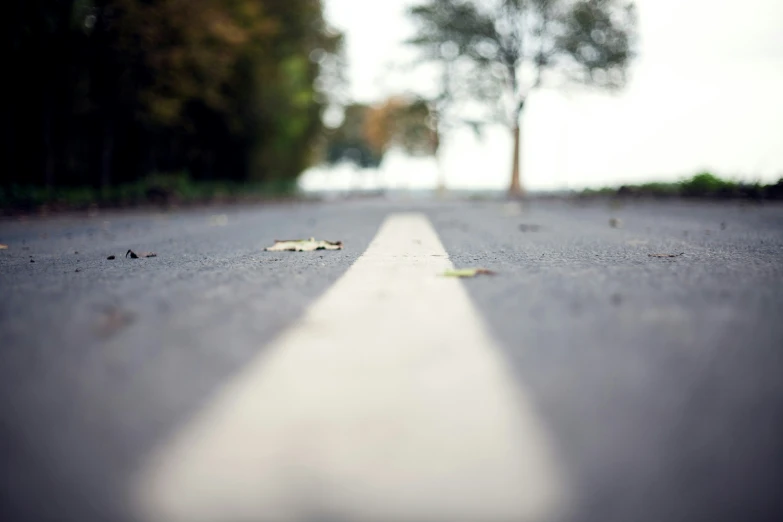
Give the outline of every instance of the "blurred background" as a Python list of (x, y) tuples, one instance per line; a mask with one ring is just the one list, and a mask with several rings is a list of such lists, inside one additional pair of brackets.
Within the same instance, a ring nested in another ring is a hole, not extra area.
[[(740, 6), (728, 0), (635, 0), (631, 15), (628, 2), (609, 0), (452, 1), (274, 0), (12, 0), (6, 3), (6, 94), (2, 97), (3, 159), (0, 204), (5, 207), (124, 205), (161, 201), (208, 201), (361, 191), (508, 190), (514, 162), (514, 121), (521, 122), (520, 159), (521, 188), (531, 191), (585, 190), (653, 183), (661, 193), (680, 190), (679, 180), (691, 179), (728, 193), (749, 186), (768, 196), (783, 173), (783, 101), (783, 4), (775, 0), (749, 0)], [(511, 34), (503, 23), (522, 20), (526, 9), (533, 13), (522, 26), (521, 54), (510, 60), (519, 77), (509, 78), (503, 39)], [(577, 68), (589, 72), (589, 78), (573, 76)], [(524, 112), (515, 113), (516, 102), (524, 100)]]

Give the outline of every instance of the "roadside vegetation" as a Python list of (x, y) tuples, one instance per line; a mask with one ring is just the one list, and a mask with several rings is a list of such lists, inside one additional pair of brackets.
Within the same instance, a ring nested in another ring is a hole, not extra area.
[(57, 211), (75, 211), (100, 208), (117, 208), (150, 206), (163, 207), (280, 200), (302, 197), (297, 193), (296, 180), (248, 181), (243, 182), (227, 180), (196, 181), (186, 172), (176, 173), (153, 173), (140, 180), (120, 184), (104, 189), (89, 186), (75, 187), (48, 187), (15, 185), (0, 188), (0, 211), (6, 214)]
[(773, 184), (750, 183), (734, 181), (721, 178), (710, 172), (701, 172), (689, 178), (676, 182), (652, 182), (635, 185), (623, 185), (619, 187), (606, 187), (598, 189), (586, 189), (576, 194), (580, 198), (609, 197), (644, 198), (688, 198), (711, 199), (783, 200), (783, 178)]
[(342, 35), (329, 26), (324, 17), (322, 0), (66, 0), (54, 1), (10, 0), (4, 4), (7, 23), (5, 96), (0, 97), (0, 125), (3, 129), (0, 207), (15, 209), (40, 206), (132, 204), (163, 199), (189, 201), (243, 195), (284, 195), (291, 191), (298, 174), (317, 161), (322, 112), (337, 102), (342, 83)]

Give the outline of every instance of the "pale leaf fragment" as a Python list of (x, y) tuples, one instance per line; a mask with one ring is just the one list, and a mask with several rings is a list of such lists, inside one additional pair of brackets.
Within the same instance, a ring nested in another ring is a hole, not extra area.
[(301, 252), (323, 250), (343, 250), (343, 244), (340, 240), (335, 242), (322, 240), (315, 240), (315, 238), (292, 240), (275, 240), (275, 245), (266, 248), (263, 250), (273, 252), (288, 251)]

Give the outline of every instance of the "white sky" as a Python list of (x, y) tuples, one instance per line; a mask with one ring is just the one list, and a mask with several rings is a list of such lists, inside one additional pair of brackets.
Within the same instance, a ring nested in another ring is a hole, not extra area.
[[(734, 179), (773, 181), (783, 176), (783, 0), (636, 0), (640, 25), (639, 56), (631, 68), (631, 80), (626, 89), (617, 95), (541, 90), (530, 96), (523, 122), (523, 182), (530, 189), (575, 188), (651, 180), (676, 180), (705, 168)], [(421, 88), (424, 79), (394, 65), (404, 63), (411, 55), (402, 42), (413, 28), (403, 14), (408, 0), (325, 0), (329, 21), (346, 34), (351, 92), (357, 100), (374, 101), (403, 90)], [(505, 188), (509, 180), (512, 142), (504, 129), (494, 129), (479, 143), (468, 130), (456, 134), (447, 141), (444, 154), (448, 185), (457, 188)], [(315, 169), (303, 175), (302, 186), (309, 189), (344, 188), (358, 182), (369, 188), (379, 182), (392, 187), (431, 187), (436, 179), (434, 162), (392, 155), (382, 166), (380, 173), (362, 177), (352, 175), (349, 168), (331, 172)]]

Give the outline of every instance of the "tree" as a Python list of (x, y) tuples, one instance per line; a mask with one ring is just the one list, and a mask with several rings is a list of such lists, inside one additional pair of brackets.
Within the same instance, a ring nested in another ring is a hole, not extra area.
[(324, 150), (323, 156), (327, 164), (333, 165), (345, 161), (354, 163), (363, 168), (378, 168), (385, 154), (393, 147), (399, 147), (411, 156), (425, 156), (435, 154), (438, 142), (437, 133), (430, 121), (432, 117), (428, 102), (422, 99), (399, 96), (394, 96), (374, 105), (355, 103), (349, 104), (343, 108), (343, 121), (338, 127), (326, 133), (322, 146)]
[[(250, 0), (158, 0), (154, 2), (139, 2), (135, 0), (112, 0), (121, 16), (118, 25), (120, 50), (137, 54), (134, 60), (141, 68), (138, 96), (143, 103), (146, 119), (153, 123), (183, 129), (186, 141), (199, 141), (192, 149), (211, 151), (210, 142), (221, 138), (241, 146), (232, 155), (241, 157), (242, 168), (225, 170), (237, 172), (240, 178), (271, 181), (293, 179), (303, 170), (309, 157), (308, 153), (320, 128), (320, 104), (317, 99), (315, 85), (325, 59), (332, 53), (340, 51), (341, 35), (329, 31), (324, 21), (321, 0), (289, 0), (285, 2)], [(224, 129), (228, 136), (214, 136), (214, 129)]]
[(3, 194), (26, 187), (48, 187), (51, 194), (63, 187), (102, 188), (105, 199), (116, 197), (115, 185), (132, 183), (155, 173), (188, 173), (198, 180), (257, 181), (289, 186), (313, 158), (311, 153), (321, 129), (321, 114), (341, 73), (341, 35), (327, 26), (320, 0), (8, 0), (3, 43), (8, 58), (7, 69), (16, 72), (4, 78), (7, 94), (0, 98), (0, 125), (4, 133), (0, 190)]
[[(465, 86), (462, 93), (487, 108), (486, 119), (504, 123), (511, 132), (514, 146), (509, 194), (517, 198), (524, 194), (520, 176), (521, 120), (527, 99), (532, 91), (549, 83), (567, 81), (604, 89), (618, 89), (626, 85), (627, 68), (632, 58), (636, 29), (636, 15), (633, 3), (621, 0), (428, 0), (409, 9), (409, 14), (417, 25), (417, 37), (410, 41), (421, 50), (423, 62), (439, 62), (449, 75), (456, 75)], [(454, 99), (454, 93), (443, 88), (443, 96)], [(453, 60), (447, 55), (455, 55), (459, 59)]]
[(437, 149), (437, 132), (431, 121), (432, 116), (429, 103), (422, 99), (399, 96), (393, 96), (379, 104), (369, 107), (364, 124), (363, 133), (368, 143), (377, 154), (382, 155), (394, 146), (398, 146), (408, 154), (415, 157), (433, 155)]
[(375, 147), (368, 139), (366, 133), (367, 122), (370, 111), (369, 105), (358, 103), (351, 103), (342, 108), (342, 123), (337, 127), (326, 131), (322, 137), (322, 156), (327, 165), (335, 165), (344, 162), (351, 163), (361, 168), (377, 168), (382, 160), (383, 151)]

